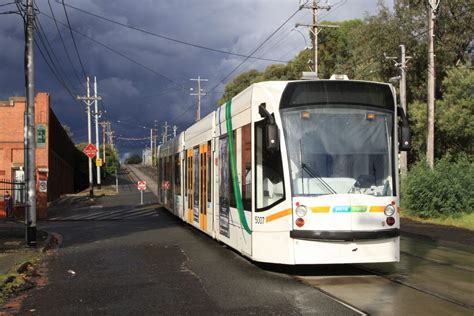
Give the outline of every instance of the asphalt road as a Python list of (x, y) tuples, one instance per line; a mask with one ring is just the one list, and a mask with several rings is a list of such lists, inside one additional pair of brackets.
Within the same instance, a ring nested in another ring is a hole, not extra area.
[(129, 201), (136, 201), (139, 193), (133, 190), (133, 185), (122, 175), (120, 190), (124, 193), (114, 197), (104, 197), (97, 205), (84, 209), (78, 204), (57, 216), (57, 220), (41, 224), (40, 228), (61, 234), (63, 239), (59, 249), (46, 262), (45, 267), (47, 279), (46, 285), (30, 291), (21, 306), (20, 314), (37, 315), (168, 315), (183, 314), (229, 315), (252, 314), (297, 315), (301, 314), (348, 315), (356, 314), (353, 310), (335, 301), (320, 291), (283, 273), (263, 269), (205, 235), (184, 224), (163, 209), (156, 209), (154, 205), (138, 207)]

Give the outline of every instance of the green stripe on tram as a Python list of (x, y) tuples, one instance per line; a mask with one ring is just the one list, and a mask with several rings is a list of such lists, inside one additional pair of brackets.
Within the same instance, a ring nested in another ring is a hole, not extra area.
[(229, 146), (229, 153), (231, 168), (231, 173), (234, 192), (234, 195), (236, 202), (240, 220), (243, 227), (247, 233), (252, 234), (252, 232), (248, 224), (244, 213), (243, 204), (240, 188), (238, 184), (237, 171), (235, 152), (234, 137), (233, 132), (231, 112), (231, 100), (226, 101), (226, 124), (227, 132), (229, 140), (228, 144)]

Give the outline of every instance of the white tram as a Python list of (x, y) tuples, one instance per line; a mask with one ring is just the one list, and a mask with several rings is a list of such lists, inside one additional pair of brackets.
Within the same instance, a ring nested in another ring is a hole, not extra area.
[(409, 148), (409, 134), (407, 121), (402, 109), (396, 106), (394, 87), (388, 84), (348, 80), (263, 82), (254, 84), (158, 149), (159, 201), (171, 212), (191, 225), (256, 261), (286, 264), (312, 264), (390, 262), (399, 261), (399, 205), (398, 152)]

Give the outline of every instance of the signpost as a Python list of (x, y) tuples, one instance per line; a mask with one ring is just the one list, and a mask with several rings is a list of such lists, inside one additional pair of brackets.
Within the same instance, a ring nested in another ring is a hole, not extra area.
[(94, 158), (97, 152), (97, 148), (92, 144), (88, 144), (84, 149), (83, 151), (90, 159)]
[(138, 190), (140, 190), (141, 196), (141, 205), (143, 205), (143, 191), (147, 189), (146, 181), (138, 181), (137, 186)]
[(36, 130), (36, 144), (38, 148), (44, 148), (46, 143), (46, 128), (44, 124), (38, 124)]

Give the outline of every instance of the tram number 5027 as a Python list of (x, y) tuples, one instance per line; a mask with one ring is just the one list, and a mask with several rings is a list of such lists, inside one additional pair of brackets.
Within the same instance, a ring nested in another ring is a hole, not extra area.
[(263, 216), (256, 216), (254, 218), (255, 220), (255, 224), (264, 224), (265, 222), (265, 217)]

